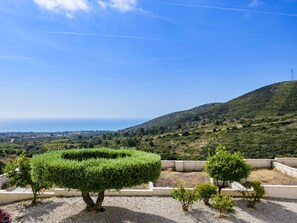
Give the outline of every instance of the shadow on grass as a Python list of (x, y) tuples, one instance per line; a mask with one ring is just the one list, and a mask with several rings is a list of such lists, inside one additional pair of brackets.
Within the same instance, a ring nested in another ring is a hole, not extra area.
[(105, 206), (106, 210), (105, 212), (101, 212), (97, 213), (93, 211), (91, 212), (82, 211), (75, 215), (73, 215), (64, 219), (59, 222), (62, 223), (80, 223), (84, 222), (89, 223), (119, 223), (123, 222), (144, 223), (176, 223), (176, 222), (167, 218), (160, 216), (152, 214), (145, 213), (132, 211), (128, 209), (116, 207), (109, 206)]
[[(16, 222), (25, 223), (33, 220), (36, 222), (43, 222), (43, 216), (48, 214), (53, 211), (57, 208), (61, 206), (63, 206), (64, 202), (63, 202), (44, 201), (34, 205), (30, 205), (24, 206), (25, 208), (21, 210), (22, 215), (16, 219), (18, 221)], [(41, 207), (42, 205), (42, 211), (40, 211), (40, 208), (35, 208), (40, 205)]]

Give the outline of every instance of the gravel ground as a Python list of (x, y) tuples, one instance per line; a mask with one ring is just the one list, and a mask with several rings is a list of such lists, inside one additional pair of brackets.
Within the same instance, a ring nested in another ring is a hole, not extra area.
[(0, 207), (5, 209), (13, 215), (14, 222), (29, 223), (37, 222), (54, 223), (116, 223), (120, 222), (127, 223), (137, 222), (142, 223), (188, 223), (207, 222), (211, 223), (220, 222), (240, 222), (244, 223), (251, 222), (255, 223), (262, 222), (277, 223), (281, 222), (286, 223), (297, 223), (297, 200), (273, 199), (267, 199), (257, 205), (257, 209), (253, 209), (247, 208), (242, 200), (237, 199), (237, 205), (235, 212), (222, 218), (218, 218), (218, 213), (206, 206), (201, 202), (196, 203), (189, 212), (183, 212), (178, 202), (169, 197), (105, 197), (104, 206), (107, 210), (103, 213), (87, 212), (84, 211), (84, 203), (79, 196), (74, 198), (53, 198), (43, 199), (39, 205), (33, 207), (29, 205), (31, 201), (25, 201), (3, 206)]

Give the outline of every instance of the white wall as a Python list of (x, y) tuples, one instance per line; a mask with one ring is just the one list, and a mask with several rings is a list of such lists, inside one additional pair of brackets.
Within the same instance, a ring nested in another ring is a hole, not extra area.
[(273, 167), (277, 170), (287, 175), (292, 177), (297, 178), (297, 168), (293, 168), (289, 166), (276, 162), (273, 162)]
[[(208, 162), (206, 161), (192, 161), (174, 160), (163, 160), (161, 161), (162, 169), (174, 168), (176, 171), (180, 172), (199, 171), (203, 171), (206, 163)], [(272, 168), (272, 163), (276, 160), (274, 159), (245, 159), (247, 163), (251, 165), (254, 168)], [(296, 161), (297, 163), (297, 158)]]
[(279, 164), (280, 163), (290, 166), (297, 167), (297, 158), (276, 158), (276, 160)]
[(297, 199), (297, 186), (281, 185), (263, 185), (263, 186), (265, 190), (265, 197), (278, 198), (284, 198), (293, 199)]
[(254, 168), (272, 168), (272, 162), (276, 160), (273, 159), (246, 159), (244, 160)]

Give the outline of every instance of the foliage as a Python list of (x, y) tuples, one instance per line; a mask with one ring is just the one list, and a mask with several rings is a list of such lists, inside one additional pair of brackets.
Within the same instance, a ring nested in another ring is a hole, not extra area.
[(234, 211), (234, 209), (233, 209), (236, 204), (236, 202), (229, 196), (225, 196), (220, 194), (216, 195), (214, 193), (211, 198), (211, 206), (219, 211), (221, 217), (222, 212), (230, 213)]
[(74, 133), (69, 132), (57, 133), (0, 133), (0, 157), (8, 157), (20, 154), (22, 150), (26, 150), (29, 156), (50, 150), (63, 149), (85, 148), (106, 146), (117, 149), (124, 147), (132, 147), (139, 150), (157, 153), (164, 159), (177, 160), (203, 160), (207, 159), (209, 147), (212, 151), (220, 144), (225, 145), (230, 152), (240, 151), (248, 158), (273, 158), (281, 156), (290, 157), (297, 156), (296, 144), (297, 140), (297, 81), (291, 81), (270, 85), (249, 93), (225, 103), (214, 103), (201, 106), (182, 112), (177, 112), (160, 117), (143, 124), (120, 131), (114, 132), (106, 132), (94, 131)]
[(172, 197), (180, 202), (182, 206), (183, 211), (188, 211), (189, 207), (190, 207), (199, 199), (199, 195), (197, 191), (195, 189), (193, 190), (188, 189), (184, 188), (183, 184), (181, 182), (178, 187), (173, 189), (171, 193)]
[(205, 204), (206, 205), (210, 205), (209, 202), (210, 199), (212, 195), (217, 193), (217, 187), (215, 185), (211, 184), (200, 184), (195, 188), (198, 194), (200, 199), (204, 199), (203, 200)]
[(250, 183), (253, 190), (251, 192), (247, 190), (246, 191), (242, 190), (240, 190), (240, 192), (243, 196), (244, 199), (247, 203), (247, 207), (254, 208), (257, 202), (260, 202), (263, 197), (265, 193), (265, 190), (263, 186), (262, 186), (260, 181), (254, 181)]
[(0, 209), (0, 222), (3, 223), (10, 223), (12, 222), (11, 217), (11, 215), (7, 212), (4, 210)]
[[(151, 181), (155, 181), (159, 178), (161, 167), (160, 156), (154, 154), (133, 150), (128, 150), (124, 149), (118, 150), (103, 148), (98, 148), (96, 149), (62, 150), (49, 152), (44, 154), (33, 157), (32, 163), (33, 179), (37, 181), (57, 185), (61, 187), (76, 189), (80, 190), (86, 203), (90, 201), (88, 205), (92, 207), (92, 202), (89, 196), (89, 192), (103, 192), (108, 189), (120, 189), (126, 187), (130, 187)], [(105, 196), (101, 194), (100, 196)]]
[(25, 151), (23, 151), (21, 155), (15, 160), (10, 161), (5, 167), (4, 171), (6, 172), (7, 176), (9, 179), (9, 184), (11, 185), (15, 185), (19, 187), (25, 187), (29, 185), (31, 187), (33, 194), (32, 204), (36, 203), (38, 196), (39, 193), (40, 195), (41, 189), (48, 187), (48, 185), (47, 184), (43, 184), (37, 181), (34, 181), (31, 176), (31, 162), (30, 158), (28, 158)]
[[(247, 178), (251, 171), (251, 166), (247, 164), (242, 153), (238, 152), (233, 153), (226, 151), (224, 146), (221, 145), (216, 148), (216, 154), (212, 156), (209, 156), (208, 161), (206, 164), (205, 169), (209, 176), (214, 178), (217, 182), (220, 194), (222, 188), (224, 187), (227, 181), (239, 181), (242, 179)], [(222, 185), (220, 182), (218, 181), (222, 181)]]

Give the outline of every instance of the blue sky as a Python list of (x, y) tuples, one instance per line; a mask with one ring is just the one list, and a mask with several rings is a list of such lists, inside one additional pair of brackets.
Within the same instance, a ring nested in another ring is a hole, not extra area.
[(154, 1), (126, 0), (0, 0), (0, 101), (1, 105), (0, 118), (152, 118), (171, 112), (187, 109), (210, 102), (223, 102), (265, 85), (290, 79), (290, 69), (297, 66), (297, 3), (293, 0), (197, 0), (193, 1), (179, 0), (160, 0)]

